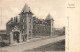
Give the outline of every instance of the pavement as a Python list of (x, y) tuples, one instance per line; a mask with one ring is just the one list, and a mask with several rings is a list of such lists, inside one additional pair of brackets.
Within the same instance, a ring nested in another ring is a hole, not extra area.
[(36, 48), (42, 46), (53, 42), (54, 43), (62, 40), (65, 39), (65, 35), (61, 36), (54, 38), (45, 39), (37, 41), (32, 41), (28, 42), (30, 41), (26, 42), (23, 42), (12, 46), (8, 46), (3, 48), (0, 48), (0, 51), (2, 52), (6, 52), (4, 51), (9, 52), (23, 52), (25, 50)]

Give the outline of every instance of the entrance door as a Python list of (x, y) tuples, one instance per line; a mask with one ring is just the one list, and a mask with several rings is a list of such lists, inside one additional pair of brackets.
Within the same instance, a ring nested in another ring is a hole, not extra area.
[(13, 39), (15, 42), (16, 40), (18, 44), (19, 42), (19, 34), (21, 33), (17, 32), (14, 32), (13, 35)]

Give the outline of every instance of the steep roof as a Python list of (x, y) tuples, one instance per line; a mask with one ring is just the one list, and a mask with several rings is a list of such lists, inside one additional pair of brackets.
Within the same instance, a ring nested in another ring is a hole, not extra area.
[(30, 7), (26, 4), (25, 4), (21, 12), (29, 12), (30, 11)]
[(52, 19), (53, 20), (52, 16), (49, 14), (48, 14), (46, 18), (46, 20), (51, 20)]

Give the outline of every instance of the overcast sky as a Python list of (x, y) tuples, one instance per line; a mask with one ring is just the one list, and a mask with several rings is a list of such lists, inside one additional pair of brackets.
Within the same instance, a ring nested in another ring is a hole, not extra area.
[[(46, 17), (48, 14), (49, 12), (55, 21), (54, 23), (54, 27), (59, 28), (63, 27), (64, 25), (65, 27), (65, 19), (66, 21), (65, 12), (65, 0), (0, 0), (0, 29), (6, 29), (6, 22), (10, 20), (11, 17), (15, 17), (16, 16), (20, 13), (25, 4), (26, 3), (30, 8), (33, 13), (39, 18), (44, 18), (42, 19), (46, 18)], [(2, 26), (1, 23), (1, 8), (2, 10)]]

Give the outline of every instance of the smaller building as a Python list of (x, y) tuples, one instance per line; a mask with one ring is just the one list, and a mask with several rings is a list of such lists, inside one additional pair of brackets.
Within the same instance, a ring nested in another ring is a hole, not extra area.
[(6, 30), (0, 30), (0, 42), (9, 43), (9, 36), (7, 36)]
[(55, 33), (53, 34), (60, 36), (65, 35), (65, 27), (61, 28), (55, 28)]
[(6, 34), (6, 30), (0, 30), (0, 36), (5, 36)]

